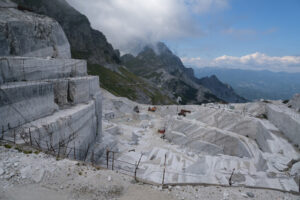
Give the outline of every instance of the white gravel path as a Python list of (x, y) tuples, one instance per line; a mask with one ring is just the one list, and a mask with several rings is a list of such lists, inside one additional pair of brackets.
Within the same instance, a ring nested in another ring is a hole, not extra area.
[[(211, 186), (207, 187), (201, 186), (191, 187), (193, 186), (175, 187), (171, 187), (167, 189), (162, 189), (158, 187), (134, 182), (132, 177), (127, 176), (114, 171), (102, 169), (97, 169), (91, 166), (87, 166), (67, 159), (59, 160), (43, 153), (37, 153), (25, 154), (14, 149), (14, 146), (10, 149), (0, 146), (0, 200), (58, 200), (93, 200), (110, 199), (133, 200), (148, 199), (150, 200), (163, 199), (169, 200), (174, 199), (206, 199), (210, 200), (241, 199), (281, 200), (300, 200), (300, 196), (290, 194), (276, 191), (268, 190), (247, 189), (239, 187), (235, 188), (227, 188)], [(247, 195), (254, 196), (252, 198)]]

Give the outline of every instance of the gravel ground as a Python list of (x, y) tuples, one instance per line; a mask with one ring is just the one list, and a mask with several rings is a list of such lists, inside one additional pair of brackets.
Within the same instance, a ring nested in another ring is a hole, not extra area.
[(102, 200), (110, 199), (133, 200), (147, 199), (151, 200), (164, 199), (168, 200), (175, 199), (184, 199), (233, 200), (247, 199), (270, 200), (300, 200), (300, 196), (290, 194), (271, 190), (253, 189), (248, 189), (240, 187), (234, 188), (226, 188), (215, 186), (204, 187), (204, 186), (179, 186), (163, 189), (157, 186), (153, 186), (135, 182), (132, 177), (121, 174), (115, 171), (100, 169), (67, 159), (59, 160), (49, 155), (43, 153), (18, 150), (15, 147), (9, 148), (0, 145), (0, 199), (11, 200), (58, 200)]

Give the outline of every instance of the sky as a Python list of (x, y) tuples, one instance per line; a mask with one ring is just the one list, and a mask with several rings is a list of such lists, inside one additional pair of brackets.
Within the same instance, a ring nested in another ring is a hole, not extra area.
[(159, 41), (164, 41), (174, 53), (180, 57), (185, 65), (189, 67), (215, 67), (295, 72), (300, 72), (300, 0), (83, 0), (67, 0), (71, 5), (88, 17), (93, 28), (97, 29), (105, 34), (109, 42), (123, 53), (131, 53), (136, 54), (145, 45)]

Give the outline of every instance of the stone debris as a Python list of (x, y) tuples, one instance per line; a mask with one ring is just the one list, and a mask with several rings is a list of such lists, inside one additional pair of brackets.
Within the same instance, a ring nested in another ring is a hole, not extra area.
[(248, 197), (253, 198), (256, 196), (251, 192), (248, 192), (246, 193)]
[(229, 200), (229, 194), (227, 190), (225, 190), (223, 194), (223, 200)]
[(245, 198), (248, 198), (248, 195), (245, 193), (241, 193), (241, 196)]

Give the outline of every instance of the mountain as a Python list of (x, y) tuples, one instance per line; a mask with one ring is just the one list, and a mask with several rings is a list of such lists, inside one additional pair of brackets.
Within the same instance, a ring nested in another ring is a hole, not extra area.
[[(182, 104), (196, 104), (206, 102), (217, 102), (224, 101), (233, 100), (222, 95), (218, 89), (212, 91), (219, 93), (213, 94), (209, 89), (196, 82), (200, 80), (195, 79), (193, 69), (185, 68), (180, 59), (176, 56), (162, 43), (147, 47), (136, 57), (129, 55), (123, 56), (121, 61), (119, 50), (115, 50), (100, 31), (92, 29), (89, 20), (83, 15), (72, 7), (64, 0), (13, 0), (23, 8), (55, 19), (62, 27), (70, 43), (72, 56), (74, 58), (87, 60), (89, 74), (94, 75), (98, 75), (100, 78), (101, 87), (118, 96), (123, 96), (140, 103), (155, 104), (171, 104), (176, 103), (177, 96), (182, 96)], [(128, 69), (122, 66), (122, 64), (127, 64)], [(222, 87), (227, 90), (227, 86)], [(136, 66), (139, 69), (135, 70)], [(240, 102), (239, 100), (233, 102)]]
[(200, 79), (197, 82), (207, 88), (214, 94), (218, 97), (228, 102), (230, 102), (243, 103), (247, 101), (246, 99), (236, 94), (234, 90), (230, 85), (222, 83), (217, 77), (216, 75), (212, 75), (209, 77), (205, 77)]
[(209, 67), (205, 68), (194, 68), (196, 76), (199, 78), (208, 76), (215, 75), (220, 78), (220, 80), (227, 83), (231, 85), (236, 92), (240, 95), (250, 100), (265, 99), (271, 99), (275, 100), (284, 99), (289, 99), (296, 93), (300, 93), (300, 73), (273, 72), (265, 70), (264, 71), (244, 70), (238, 69), (234, 69), (216, 68)]
[(131, 72), (148, 80), (162, 88), (166, 89), (167, 92), (175, 97), (180, 96), (183, 104), (196, 104), (210, 102), (219, 102), (223, 101), (230, 102), (245, 102), (245, 99), (235, 94), (232, 88), (220, 82), (216, 77), (214, 78), (197, 79), (194, 75), (193, 69), (185, 67), (181, 61), (180, 58), (173, 54), (167, 46), (164, 43), (160, 42), (155, 45), (148, 45), (136, 56), (129, 54), (127, 54), (121, 57), (122, 62)]
[(137, 76), (129, 71), (120, 64), (120, 58), (119, 51), (114, 49), (111, 44), (107, 41), (103, 33), (97, 30), (92, 29), (89, 21), (86, 16), (83, 15), (72, 7), (64, 0), (12, 0), (24, 8), (40, 14), (48, 16), (55, 19), (62, 27), (70, 43), (72, 56), (74, 58), (88, 60), (88, 73), (91, 75), (98, 75), (100, 78), (101, 87), (118, 96), (123, 96), (140, 103), (155, 104), (174, 104), (176, 102), (168, 96), (163, 94), (165, 93), (153, 84)]

